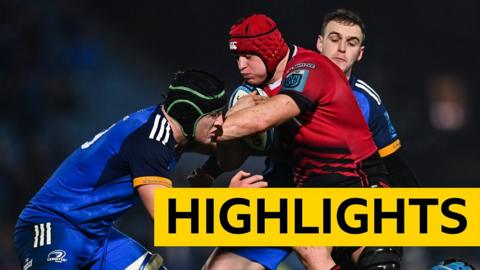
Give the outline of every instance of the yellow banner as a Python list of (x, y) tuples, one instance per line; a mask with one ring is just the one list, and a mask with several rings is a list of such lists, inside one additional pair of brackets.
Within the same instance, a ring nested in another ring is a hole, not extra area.
[(256, 188), (177, 188), (165, 189), (159, 188), (155, 194), (155, 246), (162, 246), (480, 246), (480, 188)]

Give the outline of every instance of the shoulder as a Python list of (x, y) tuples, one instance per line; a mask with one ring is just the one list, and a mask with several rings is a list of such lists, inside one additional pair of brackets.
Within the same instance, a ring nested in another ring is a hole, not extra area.
[(286, 66), (284, 73), (287, 77), (292, 74), (297, 74), (301, 73), (302, 74), (314, 72), (319, 69), (322, 64), (322, 56), (319, 54), (309, 50), (300, 47), (294, 46), (292, 56)]
[(339, 69), (326, 57), (322, 55), (317, 52), (309, 50), (299, 47), (295, 46), (294, 51), (291, 58), (286, 67), (285, 74), (287, 77), (292, 74), (296, 74), (300, 73), (315, 77), (316, 78), (321, 77), (342, 78), (344, 77), (343, 73), (339, 73)]
[(294, 46), (293, 48), (292, 57), (287, 65), (289, 69), (296, 68), (303, 68), (316, 69), (318, 66), (323, 64), (327, 58), (317, 52), (299, 47), (298, 46)]
[[(127, 115), (120, 120), (116, 122), (106, 129), (98, 133), (90, 140), (82, 144), (80, 147), (81, 150), (89, 152), (93, 151), (95, 152), (101, 149), (106, 149), (109, 151), (118, 149), (121, 145), (125, 143), (126, 139), (133, 133), (140, 128), (147, 122), (151, 112), (148, 108)], [(91, 146), (95, 144), (97, 146), (92, 150)]]
[(144, 151), (150, 148), (169, 152), (173, 150), (169, 149), (175, 145), (173, 134), (167, 119), (161, 109), (161, 106), (153, 107), (146, 110), (135, 113), (131, 116), (132, 120), (136, 122), (140, 121), (141, 123), (139, 127), (132, 132), (126, 140), (126, 144), (133, 147), (131, 148), (136, 152), (140, 149)]
[(158, 105), (154, 105), (156, 106), (152, 106), (144, 108), (132, 113), (125, 117), (124, 116), (124, 120), (127, 119), (132, 122), (145, 123), (149, 120), (152, 115), (153, 114), (158, 110), (160, 106)]
[(374, 102), (375, 104), (380, 105), (382, 104), (381, 98), (380, 96), (372, 87), (362, 80), (355, 78), (350, 79), (350, 84), (352, 88), (352, 90), (364, 96), (369, 100)]
[(119, 121), (112, 126), (114, 126), (113, 130), (120, 133), (123, 133), (129, 136), (129, 134), (137, 132), (140, 129), (151, 122), (152, 115), (154, 114), (157, 106), (153, 106), (151, 107), (145, 108), (125, 116)]

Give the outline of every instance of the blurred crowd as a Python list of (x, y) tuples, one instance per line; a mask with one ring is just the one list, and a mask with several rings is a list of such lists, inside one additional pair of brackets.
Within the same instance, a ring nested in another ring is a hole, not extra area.
[[(123, 115), (151, 103), (156, 98), (160, 98), (159, 83), (166, 84), (160, 76), (146, 83), (147, 75), (137, 74), (134, 70), (170, 70), (158, 63), (152, 68), (148, 59), (137, 62), (138, 67), (122, 64), (126, 59), (124, 48), (119, 48), (116, 38), (105, 38), (97, 34), (99, 27), (123, 36), (119, 29), (101, 22), (91, 6), (73, 1), (49, 0), (32, 0), (26, 1), (0, 0), (0, 227), (0, 270), (19, 269), (12, 242), (12, 231), (18, 215), (22, 208), (65, 157), (77, 146)], [(462, 73), (462, 68), (446, 70), (432, 74), (428, 73), (414, 85), (400, 79), (399, 70), (390, 70), (380, 67), (382, 59), (371, 59), (361, 66), (359, 72), (369, 83), (379, 86), (382, 95), (404, 144), (404, 155), (426, 186), (465, 186), (478, 187), (476, 167), (480, 159), (476, 154), (480, 150), (475, 141), (479, 134), (478, 117), (478, 83)], [(413, 248), (407, 250), (406, 261), (409, 270), (426, 269), (436, 261), (452, 256), (480, 258), (478, 248), (450, 249), (431, 248), (425, 249)], [(171, 269), (198, 269), (212, 249), (205, 248), (161, 248), (160, 252), (164, 254)], [(121, 220), (119, 226), (141, 242), (152, 245), (152, 225), (143, 211), (137, 208), (129, 214), (131, 218)], [(183, 177), (194, 167), (179, 167), (178, 177)], [(192, 160), (191, 164), (200, 163), (197, 156), (186, 156)], [(287, 264), (283, 269), (297, 269), (295, 264)], [(110, 101), (109, 105), (101, 104), (106, 100)]]
[(2, 248), (0, 255), (0, 269), (17, 269), (11, 238), (16, 217), (26, 202), (39, 187), (57, 165), (68, 153), (72, 141), (62, 128), (56, 129), (72, 118), (78, 112), (78, 100), (75, 95), (76, 90), (71, 78), (76, 67), (74, 63), (69, 62), (80, 36), (80, 26), (66, 14), (54, 18), (44, 15), (53, 10), (39, 1), (21, 2), (15, 1), (0, 1), (0, 8), (0, 120), (0, 206), (0, 241)]

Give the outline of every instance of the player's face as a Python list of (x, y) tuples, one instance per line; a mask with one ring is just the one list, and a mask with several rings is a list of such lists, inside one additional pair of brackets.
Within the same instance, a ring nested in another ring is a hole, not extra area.
[(249, 84), (258, 86), (263, 84), (267, 77), (267, 70), (265, 64), (259, 56), (252, 54), (243, 53), (237, 55), (237, 66), (243, 79)]
[(334, 62), (339, 68), (343, 70), (347, 77), (350, 77), (352, 68), (355, 62), (360, 61), (363, 55), (364, 50), (364, 46), (362, 46), (363, 36), (361, 29), (358, 25), (346, 25), (335, 21), (331, 21), (325, 27), (324, 36), (319, 36), (317, 40), (317, 49), (324, 55)]
[(214, 113), (208, 114), (202, 117), (198, 122), (196, 126), (195, 139), (196, 141), (204, 144), (208, 144), (212, 142), (212, 141), (216, 141), (216, 138), (221, 135), (223, 122), (223, 116), (221, 112), (216, 112)]

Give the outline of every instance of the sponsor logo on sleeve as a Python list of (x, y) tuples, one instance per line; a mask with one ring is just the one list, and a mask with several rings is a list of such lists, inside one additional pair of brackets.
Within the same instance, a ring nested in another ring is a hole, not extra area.
[(32, 267), (33, 265), (33, 259), (31, 258), (26, 258), (24, 263), (23, 266), (23, 270), (26, 270)]
[(295, 64), (292, 69), (302, 68), (306, 68), (315, 69), (316, 65), (312, 63), (297, 63), (299, 64)]
[(295, 70), (288, 74), (285, 79), (283, 85), (283, 89), (286, 90), (291, 90), (301, 92), (303, 92), (308, 78), (309, 71), (304, 69), (299, 69), (301, 70)]
[(67, 261), (67, 259), (65, 259), (66, 255), (66, 252), (63, 250), (54, 250), (50, 252), (47, 257), (47, 262), (51, 262), (62, 263)]

